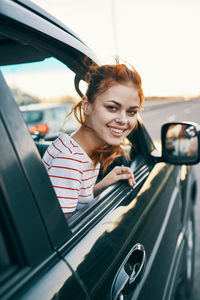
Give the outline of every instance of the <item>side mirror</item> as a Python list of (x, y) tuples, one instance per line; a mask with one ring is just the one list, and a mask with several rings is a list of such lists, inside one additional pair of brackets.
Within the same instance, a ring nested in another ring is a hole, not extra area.
[(161, 134), (162, 140), (162, 158), (167, 162), (172, 164), (179, 165), (185, 164), (188, 165), (197, 164), (200, 160), (200, 127), (198, 124), (190, 122), (175, 122), (173, 123), (167, 123), (162, 126), (162, 130)]

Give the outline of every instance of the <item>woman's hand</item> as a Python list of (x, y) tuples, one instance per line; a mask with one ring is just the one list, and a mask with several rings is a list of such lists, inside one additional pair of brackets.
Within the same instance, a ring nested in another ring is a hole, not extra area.
[(124, 180), (127, 179), (129, 183), (130, 186), (132, 186), (136, 183), (134, 177), (132, 170), (128, 167), (122, 166), (117, 166), (111, 170), (99, 183), (95, 185), (94, 189), (94, 193), (99, 191), (108, 186), (120, 180)]

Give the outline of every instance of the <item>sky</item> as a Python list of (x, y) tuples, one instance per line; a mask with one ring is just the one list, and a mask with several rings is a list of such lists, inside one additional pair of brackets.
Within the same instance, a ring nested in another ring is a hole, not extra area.
[(86, 0), (32, 0), (37, 4), (49, 12), (65, 24), (77, 34), (97, 55), (101, 59), (102, 63), (114, 63), (114, 58), (117, 54), (122, 62), (126, 61), (134, 66), (141, 76), (143, 84), (143, 88), (145, 96), (172, 96), (176, 95), (187, 96), (193, 96), (200, 95), (200, 40), (199, 36), (200, 30), (200, 0)]

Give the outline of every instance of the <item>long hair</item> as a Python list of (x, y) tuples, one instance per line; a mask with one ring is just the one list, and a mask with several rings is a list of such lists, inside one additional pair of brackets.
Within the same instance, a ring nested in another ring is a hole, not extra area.
[[(92, 103), (94, 102), (97, 96), (103, 93), (116, 83), (121, 84), (127, 84), (131, 83), (137, 89), (140, 100), (140, 108), (142, 107), (144, 100), (141, 78), (137, 71), (130, 65), (129, 67), (125, 64), (120, 64), (117, 58), (115, 65), (102, 65), (104, 66), (91, 65), (89, 70), (86, 75), (85, 80), (88, 84), (87, 90), (85, 95), (87, 96), (89, 102)], [(91, 158), (95, 166), (100, 160), (104, 171), (113, 161), (113, 160), (122, 155), (125, 155), (127, 159), (129, 157), (128, 153), (121, 147), (127, 142), (122, 141), (120, 145), (113, 145), (105, 144), (97, 149), (92, 153)], [(82, 100), (72, 108), (71, 113), (74, 113), (75, 117), (80, 124), (84, 126), (85, 120), (85, 115), (82, 109)]]

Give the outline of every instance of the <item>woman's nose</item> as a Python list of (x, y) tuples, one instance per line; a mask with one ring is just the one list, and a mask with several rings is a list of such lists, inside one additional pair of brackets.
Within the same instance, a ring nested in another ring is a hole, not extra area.
[(116, 122), (122, 124), (126, 124), (127, 122), (127, 117), (125, 112), (120, 112), (116, 118), (115, 117)]

